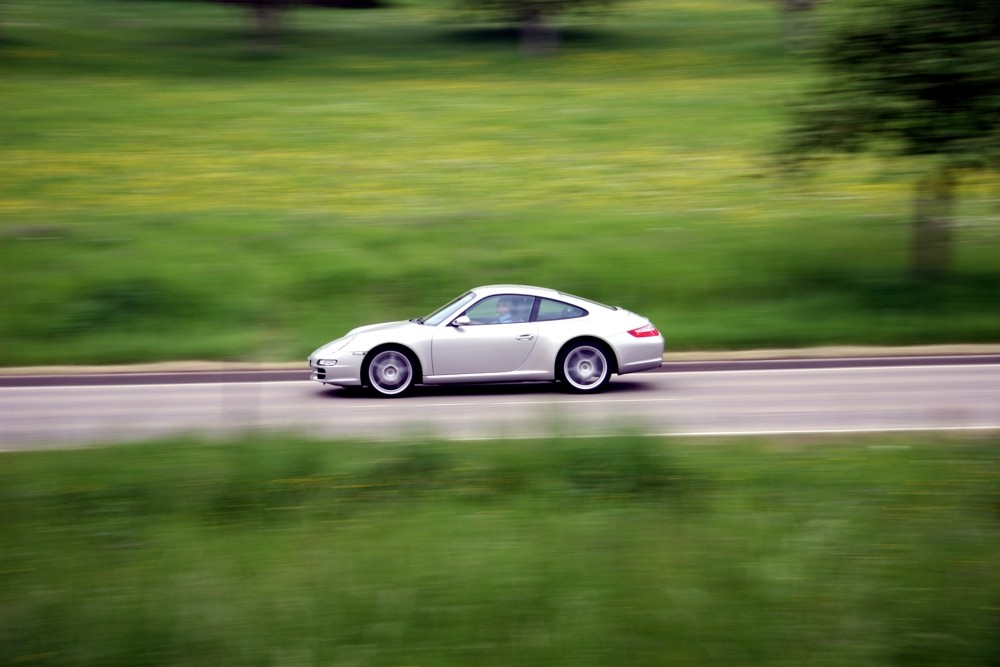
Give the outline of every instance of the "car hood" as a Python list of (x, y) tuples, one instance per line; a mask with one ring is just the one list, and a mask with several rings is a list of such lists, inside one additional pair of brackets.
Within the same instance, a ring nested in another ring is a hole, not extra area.
[(361, 334), (365, 334), (383, 331), (388, 331), (401, 329), (416, 326), (422, 326), (406, 320), (402, 321), (396, 321), (362, 326), (351, 330), (344, 336), (352, 336)]
[(399, 331), (410, 327), (421, 326), (408, 321), (397, 321), (363, 326), (353, 329), (342, 336), (325, 344), (313, 352), (309, 357), (320, 357), (332, 355), (353, 342), (359, 336), (369, 339), (363, 340), (362, 345), (369, 345), (373, 343), (369, 336), (383, 332)]

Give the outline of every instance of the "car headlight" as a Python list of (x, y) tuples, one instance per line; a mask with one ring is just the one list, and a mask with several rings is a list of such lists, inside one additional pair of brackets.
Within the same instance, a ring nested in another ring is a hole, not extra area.
[(334, 366), (338, 363), (336, 359), (319, 359), (315, 362), (317, 366)]

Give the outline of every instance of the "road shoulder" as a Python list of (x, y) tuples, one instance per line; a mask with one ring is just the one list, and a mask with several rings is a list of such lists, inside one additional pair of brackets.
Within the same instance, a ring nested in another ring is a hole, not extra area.
[[(959, 357), (1000, 355), (1000, 344), (951, 344), (892, 347), (868, 346), (833, 346), (802, 348), (724, 351), (699, 351), (667, 352), (664, 356), (664, 363), (704, 362), (779, 361), (810, 360)], [(0, 368), (0, 377), (96, 375), (139, 374), (234, 374), (307, 370), (308, 366), (304, 360), (299, 362), (242, 361), (238, 362), (208, 361), (176, 361), (170, 362), (120, 365), (40, 366)]]

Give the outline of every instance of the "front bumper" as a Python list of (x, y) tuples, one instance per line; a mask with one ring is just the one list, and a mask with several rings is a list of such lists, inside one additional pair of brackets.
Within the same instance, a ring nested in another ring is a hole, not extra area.
[(361, 365), (364, 357), (349, 353), (345, 355), (324, 356), (323, 359), (335, 359), (337, 363), (333, 366), (320, 366), (316, 357), (309, 357), (309, 365), (312, 370), (311, 380), (326, 384), (341, 386), (361, 386)]

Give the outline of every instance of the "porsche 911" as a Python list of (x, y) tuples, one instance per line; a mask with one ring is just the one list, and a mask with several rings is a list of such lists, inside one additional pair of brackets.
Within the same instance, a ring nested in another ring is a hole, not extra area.
[(644, 317), (621, 308), (609, 306), (551, 289), (516, 285), (490, 285), (471, 289), (425, 317), (359, 327), (314, 351), (309, 358), (313, 380), (327, 385), (367, 387), (375, 395), (386, 397), (405, 396), (415, 385), (555, 381), (570, 392), (589, 393), (601, 391), (613, 376), (659, 368), (662, 362), (665, 340), (657, 328)]

